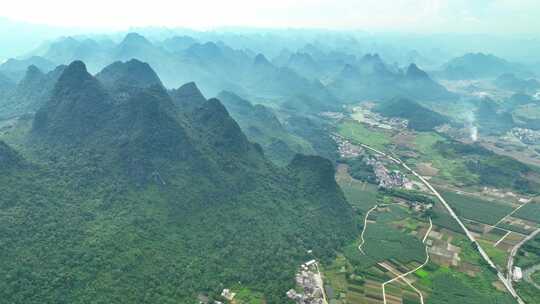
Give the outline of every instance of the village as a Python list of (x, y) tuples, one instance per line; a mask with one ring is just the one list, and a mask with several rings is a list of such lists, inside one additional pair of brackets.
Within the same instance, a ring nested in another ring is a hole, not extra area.
[(371, 155), (366, 153), (365, 149), (352, 143), (348, 140), (338, 134), (332, 134), (332, 137), (338, 145), (338, 151), (342, 159), (349, 159), (362, 157), (362, 161), (373, 168), (374, 173), (377, 179), (378, 185), (381, 188), (403, 188), (409, 190), (419, 190), (426, 191), (425, 187), (420, 183), (412, 181), (404, 175), (401, 171), (388, 169), (384, 162), (384, 159), (377, 155)]
[(322, 276), (318, 268), (318, 264), (316, 260), (311, 260), (303, 264), (302, 264), (295, 278), (296, 283), (301, 292), (292, 289), (287, 292), (287, 297), (299, 304), (328, 304), (325, 293)]
[(510, 132), (512, 135), (518, 139), (523, 143), (529, 145), (536, 145), (540, 144), (540, 131), (530, 130), (532, 129), (518, 128), (513, 128)]

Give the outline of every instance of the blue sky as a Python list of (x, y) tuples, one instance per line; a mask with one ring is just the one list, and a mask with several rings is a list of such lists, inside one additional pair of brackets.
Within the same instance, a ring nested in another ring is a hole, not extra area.
[(0, 10), (0, 15), (11, 19), (41, 24), (75, 27), (103, 28), (119, 30), (134, 26), (153, 26), (186, 27), (205, 29), (227, 26), (246, 26), (280, 28), (287, 27), (349, 29), (375, 31), (496, 33), (504, 34), (523, 33), (538, 33), (540, 29), (540, 0), (276, 0), (268, 1), (246, 0), (222, 0), (218, 1), (202, 0), (95, 0), (91, 1), (67, 0), (17, 0), (4, 2)]

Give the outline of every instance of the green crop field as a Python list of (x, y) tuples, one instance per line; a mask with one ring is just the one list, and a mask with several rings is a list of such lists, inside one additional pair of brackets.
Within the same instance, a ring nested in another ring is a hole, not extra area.
[(497, 202), (492, 202), (465, 195), (461, 195), (453, 192), (445, 191), (441, 191), (441, 194), (456, 212), (460, 216), (469, 219), (492, 225), (498, 222), (502, 218), (511, 212), (514, 209), (509, 205), (502, 204)]
[(385, 149), (383, 148), (391, 142), (387, 134), (383, 131), (376, 131), (369, 129), (360, 123), (350, 120), (348, 120), (338, 125), (338, 130), (339, 134), (353, 141), (354, 142), (366, 144), (378, 149)]
[(540, 299), (540, 290), (538, 289), (532, 284), (522, 280), (522, 281), (516, 283), (515, 286), (517, 292), (525, 303), (538, 303), (538, 299)]
[(540, 251), (540, 236), (538, 235), (533, 239), (528, 241), (520, 248), (516, 257), (515, 265), (523, 268), (527, 268), (535, 265), (540, 263), (540, 255), (538, 254)]
[(540, 271), (537, 270), (537, 271), (532, 274), (531, 277), (532, 279), (535, 283), (540, 285)]
[(428, 276), (429, 274), (426, 270), (420, 269), (418, 270), (417, 270), (414, 274), (418, 276), (420, 278), (424, 278)]
[(459, 225), (454, 218), (453, 218), (444, 210), (443, 209), (442, 204), (438, 204), (433, 208), (434, 210), (434, 214), (432, 218), (433, 225), (450, 230), (454, 232), (460, 233), (464, 233), (462, 229)]
[(394, 259), (405, 265), (413, 261), (421, 263), (425, 260), (425, 247), (419, 239), (411, 235), (391, 227), (391, 222), (399, 221), (404, 219), (409, 215), (403, 207), (393, 206), (390, 208), (391, 212), (387, 212), (381, 211), (370, 214), (370, 219), (377, 221), (374, 223), (369, 223), (366, 229), (364, 236), (365, 242), (363, 247), (365, 255), (361, 254), (358, 249), (358, 243), (355, 243), (345, 248), (344, 253), (351, 263), (357, 265), (367, 268), (372, 266), (379, 262), (391, 259)]
[(535, 222), (540, 223), (540, 203), (529, 203), (521, 208), (513, 214), (513, 216), (519, 218)]
[(357, 208), (363, 212), (367, 211), (374, 206), (377, 202), (377, 191), (376, 186), (365, 183), (354, 182), (350, 183), (341, 183), (340, 185), (344, 193), (347, 200), (352, 206)]
[(493, 243), (488, 241), (483, 240), (479, 240), (479, 242), (482, 247), (497, 266), (499, 266), (503, 269), (505, 269), (508, 255), (508, 252), (504, 250), (500, 249), (496, 247), (493, 247)]
[(420, 240), (411, 235), (406, 234), (397, 230), (384, 225), (375, 223), (368, 226), (365, 236), (366, 241), (364, 250), (366, 254), (361, 260), (361, 264), (366, 264), (370, 266), (378, 262), (390, 259), (395, 259), (402, 263), (407, 264), (414, 261), (421, 263), (425, 260), (425, 251), (424, 246)]
[(433, 132), (422, 132), (417, 134), (415, 138), (414, 143), (416, 150), (422, 153), (429, 153), (433, 152), (433, 145), (439, 141), (443, 141), (446, 139), (445, 138)]
[(514, 303), (512, 297), (505, 293), (499, 291), (494, 288), (491, 283), (496, 279), (493, 275), (485, 270), (480, 273), (477, 273), (476, 277), (471, 277), (463, 273), (447, 268), (441, 267), (429, 275), (432, 289), (432, 293), (429, 298), (431, 304), (450, 304), (454, 303), (467, 304), (491, 303), (504, 304), (509, 304)]
[(447, 158), (443, 156), (440, 150), (436, 148), (436, 143), (445, 142), (448, 140), (434, 132), (421, 132), (416, 135), (414, 142), (415, 150), (420, 153), (420, 158), (416, 161), (421, 162), (427, 162), (431, 163), (433, 167), (439, 170), (436, 179), (441, 179), (456, 184), (474, 184), (478, 182), (478, 177), (470, 172), (467, 168), (463, 159), (459, 158)]

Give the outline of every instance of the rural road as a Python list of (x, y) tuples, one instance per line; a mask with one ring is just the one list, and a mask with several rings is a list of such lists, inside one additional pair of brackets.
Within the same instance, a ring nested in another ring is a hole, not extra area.
[[(429, 261), (429, 255), (427, 246), (425, 247), (426, 255), (426, 259), (424, 263), (420, 265), (416, 268), (412, 270), (402, 274), (396, 273), (393, 269), (385, 267), (384, 265), (379, 264), (384, 267), (395, 275), (397, 276), (387, 281), (382, 284), (383, 304), (386, 304), (386, 295), (385, 288), (386, 284), (388, 284), (400, 279), (413, 289), (419, 296), (421, 304), (424, 304), (424, 299), (421, 291), (416, 288), (406, 277), (410, 274), (415, 272), (425, 266)], [(375, 210), (379, 207), (389, 206), (392, 205), (396, 205), (397, 203), (391, 204), (384, 204), (376, 205), (367, 211), (364, 220), (364, 224), (363, 229), (361, 233), (361, 241), (358, 246), (358, 250), (365, 255), (365, 254), (362, 248), (365, 242), (364, 236), (365, 230), (366, 232), (368, 218), (371, 212)], [(431, 218), (429, 218), (429, 226), (427, 231), (422, 240), (424, 244), (431, 231), (433, 226)]]
[[(419, 290), (414, 286), (412, 284), (406, 277), (410, 274), (415, 272), (425, 266), (429, 261), (429, 255), (428, 248), (429, 247), (425, 246), (426, 259), (425, 259), (424, 263), (420, 265), (416, 268), (400, 275), (395, 273), (391, 269), (387, 269), (398, 276), (390, 280), (383, 283), (382, 286), (383, 300), (383, 304), (387, 304), (386, 297), (385, 286), (390, 283), (399, 279), (403, 280), (406, 284), (410, 286), (419, 296), (421, 304), (424, 304), (424, 299), (422, 294), (420, 290)], [(429, 218), (430, 225), (422, 241), (424, 244), (433, 226), (431, 218)]]
[(539, 232), (540, 234), (540, 229), (536, 230), (513, 247), (509, 256), (507, 264), (507, 278), (506, 278), (512, 288), (513, 288), (512, 283), (512, 274), (514, 259), (520, 247), (528, 241), (535, 237)]
[(361, 242), (358, 247), (358, 250), (363, 254), (365, 254), (363, 250), (362, 251), (362, 247), (365, 242), (364, 236), (365, 230), (366, 232), (368, 218), (370, 213), (379, 207), (389, 206), (392, 205), (397, 205), (395, 204), (378, 204), (371, 208), (366, 214), (364, 220), (364, 225), (361, 234)]
[(435, 188), (423, 177), (398, 158), (395, 158), (383, 152), (364, 144), (360, 143), (361, 146), (387, 158), (406, 169), (420, 180), (432, 192), (448, 211), (450, 215), (454, 218), (465, 233), (468, 239), (474, 244), (481, 256), (492, 269), (492, 270), (496, 272), (499, 279), (510, 293), (516, 300), (520, 304), (525, 304), (514, 289), (510, 281), (496, 267), (490, 258), (471, 233), (459, 218), (451, 207)]

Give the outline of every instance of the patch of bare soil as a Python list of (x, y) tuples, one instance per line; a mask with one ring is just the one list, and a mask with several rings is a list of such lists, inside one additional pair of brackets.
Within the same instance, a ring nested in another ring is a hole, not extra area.
[(435, 176), (437, 175), (439, 171), (437, 168), (433, 167), (431, 163), (420, 163), (416, 165), (416, 168), (419, 173), (420, 174), (424, 176)]

